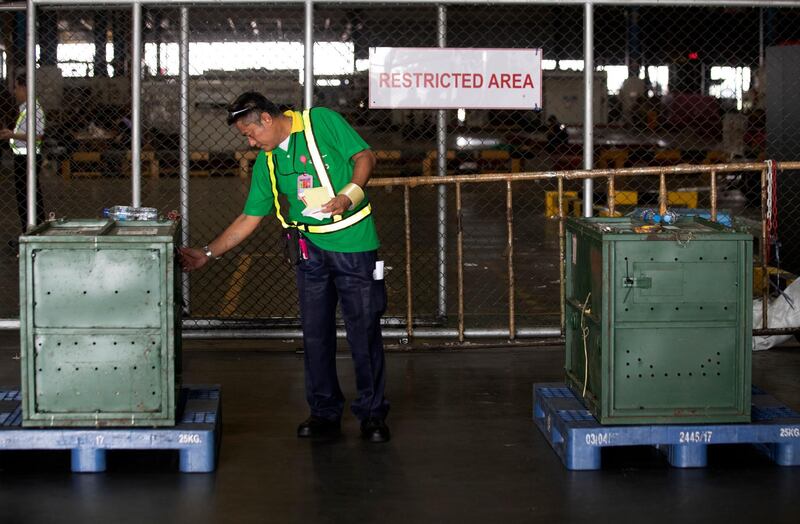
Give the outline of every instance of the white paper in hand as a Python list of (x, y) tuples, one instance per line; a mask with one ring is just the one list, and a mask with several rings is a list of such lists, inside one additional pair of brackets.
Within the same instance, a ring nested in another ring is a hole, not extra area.
[(316, 208), (312, 209), (307, 207), (302, 211), (302, 215), (305, 216), (320, 220), (326, 219), (331, 217), (331, 213), (326, 213), (322, 212), (320, 208)]
[(308, 188), (304, 191), (303, 198), (306, 208), (302, 211), (302, 215), (310, 217), (319, 220), (330, 218), (331, 213), (324, 213), (320, 209), (332, 199), (324, 187)]
[(308, 209), (315, 209), (317, 210), (329, 202), (331, 198), (327, 190), (322, 187), (317, 187), (315, 188), (305, 189), (303, 196), (303, 201)]

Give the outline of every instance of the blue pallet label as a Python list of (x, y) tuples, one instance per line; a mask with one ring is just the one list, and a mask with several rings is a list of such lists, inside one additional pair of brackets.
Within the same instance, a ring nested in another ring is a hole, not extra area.
[(779, 437), (783, 439), (783, 438), (790, 439), (800, 439), (800, 426), (792, 426), (788, 427), (779, 427)]
[(618, 439), (619, 433), (603, 431), (594, 431), (586, 434), (584, 438), (586, 445), (593, 446), (608, 446), (613, 444)]

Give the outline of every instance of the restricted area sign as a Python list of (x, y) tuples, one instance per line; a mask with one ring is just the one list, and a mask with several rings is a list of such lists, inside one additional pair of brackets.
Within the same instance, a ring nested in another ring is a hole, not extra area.
[(540, 109), (542, 102), (542, 49), (406, 48), (377, 47), (370, 49), (369, 92), (369, 108), (445, 109), (452, 108), (497, 109)]

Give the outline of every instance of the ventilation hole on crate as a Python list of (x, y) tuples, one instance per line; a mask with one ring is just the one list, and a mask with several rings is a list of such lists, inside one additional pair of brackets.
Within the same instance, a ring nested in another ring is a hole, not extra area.
[(679, 373), (677, 373), (677, 376), (679, 377), (682, 375)]
[(655, 374), (651, 374), (651, 378), (655, 378)]
[(724, 259), (722, 260), (726, 260), (729, 258), (726, 256), (722, 258)]
[(720, 356), (721, 353), (719, 351), (715, 353), (717, 354), (715, 355)]
[(133, 370), (137, 370), (138, 369), (137, 366), (133, 366)]
[(703, 310), (703, 307), (701, 306), (698, 308), (701, 310)]
[(51, 295), (51, 292), (49, 291), (46, 292), (47, 295)]
[(690, 377), (693, 376), (692, 372), (689, 372), (688, 374)]
[(117, 343), (116, 341), (112, 343), (114, 344), (112, 345), (115, 345), (116, 347)]
[(150, 294), (151, 292), (152, 291), (148, 290), (147, 289), (146, 294)]
[(720, 361), (717, 361), (717, 365), (721, 365)]
[(703, 368), (704, 368), (704, 364), (701, 364), (700, 367)]
[(642, 374), (639, 374), (638, 377), (641, 378), (642, 378)]
[(629, 311), (629, 310), (626, 306), (625, 311)]
[(674, 261), (678, 261), (678, 258), (676, 257), (675, 256)]
[(704, 373), (703, 371), (702, 376), (704, 376), (705, 378), (706, 374), (705, 371)]
[(42, 368), (38, 368), (38, 372), (42, 372), (44, 370)]
[(98, 343), (94, 342), (92, 344), (93, 346), (97, 346), (95, 345)]
[(721, 376), (721, 373), (719, 372), (717, 372), (717, 376)]
[(629, 354), (630, 352), (630, 350), (626, 350), (626, 353)]
[(153, 390), (152, 395), (155, 396), (156, 394), (155, 390), (154, 392)]
[(710, 364), (712, 361), (712, 360), (713, 359), (709, 358), (707, 359)]
[(151, 369), (155, 370), (156, 368), (156, 367), (154, 364)]
[(679, 307), (675, 307), (675, 310), (678, 311), (679, 311)]
[(728, 307), (726, 306), (724, 306), (724, 310), (728, 310)]
[(648, 366), (652, 369), (655, 367), (652, 365)]
[(61, 346), (61, 342), (57, 342), (57, 346)]
[(650, 261), (654, 261), (654, 258), (652, 257), (651, 256)]
[(665, 373), (664, 376), (667, 377), (669, 376), (668, 373)]
[(59, 373), (61, 371), (61, 367), (58, 367), (57, 370)]
[(630, 362), (626, 362), (626, 366), (630, 366)]
[(703, 257), (699, 257), (699, 260), (703, 260)]
[(78, 344), (77, 340), (76, 342), (75, 340), (74, 345), (77, 346)]
[(114, 293), (117, 294), (120, 292), (117, 290), (115, 290)]
[(152, 341), (151, 343), (152, 345), (156, 345), (156, 341)]
[(131, 341), (131, 345), (135, 345), (135, 341)]
[(641, 358), (637, 358), (637, 359), (640, 363), (642, 360)]
[(75, 371), (79, 371), (79, 369), (81, 368), (77, 367), (76, 366)]
[(116, 370), (118, 369), (118, 366), (113, 366), (113, 369)]
[(85, 296), (87, 293), (87, 291), (84, 290), (83, 293)]
[(99, 368), (97, 367), (94, 368), (95, 371), (99, 371)]
[(653, 311), (654, 311), (654, 307), (650, 307), (650, 310)]
[(626, 375), (626, 378), (629, 379), (630, 379), (630, 375)]

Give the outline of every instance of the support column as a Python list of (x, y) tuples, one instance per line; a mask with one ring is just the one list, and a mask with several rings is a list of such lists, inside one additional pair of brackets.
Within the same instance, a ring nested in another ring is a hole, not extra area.
[[(593, 94), (594, 60), (594, 44), (593, 40), (594, 26), (594, 18), (593, 5), (590, 1), (584, 5), (584, 127), (583, 141), (584, 145), (584, 169), (589, 170), (593, 168)], [(583, 217), (591, 217), (593, 213), (593, 180), (588, 178), (584, 180), (583, 191)]]

